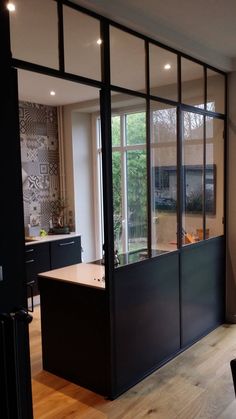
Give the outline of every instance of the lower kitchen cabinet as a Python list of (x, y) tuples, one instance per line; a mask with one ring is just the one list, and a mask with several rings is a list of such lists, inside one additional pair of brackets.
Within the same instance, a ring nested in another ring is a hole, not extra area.
[(47, 237), (47, 242), (43, 243), (35, 243), (25, 246), (26, 277), (27, 284), (28, 288), (27, 292), (29, 297), (34, 296), (39, 294), (37, 279), (37, 275), (40, 273), (59, 268), (75, 264), (81, 262), (81, 236), (76, 236), (68, 237), (56, 241), (54, 238), (51, 242)]
[(38, 295), (39, 293), (37, 282), (37, 276), (39, 272), (43, 272), (47, 271), (51, 269), (50, 258), (50, 243), (43, 243), (41, 244), (26, 246), (25, 251), (26, 273), (26, 277), (28, 288), (27, 293), (28, 291), (28, 297), (30, 297), (33, 288), (33, 295)]
[(55, 269), (75, 264), (81, 262), (81, 240), (80, 236), (76, 237), (54, 241), (50, 243), (51, 255), (51, 269)]

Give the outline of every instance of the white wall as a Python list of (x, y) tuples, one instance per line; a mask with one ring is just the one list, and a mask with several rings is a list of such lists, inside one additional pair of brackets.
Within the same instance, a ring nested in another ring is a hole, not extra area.
[(91, 115), (87, 113), (73, 112), (72, 115), (72, 133), (73, 155), (74, 192), (75, 212), (75, 220), (76, 230), (80, 232), (83, 251), (82, 257), (84, 262), (92, 261), (96, 259), (95, 242), (94, 209), (93, 163), (92, 136)]
[(229, 75), (229, 87), (228, 91), (229, 99), (229, 119), (228, 142), (228, 166), (227, 173), (228, 171), (227, 192), (227, 276), (226, 299), (226, 314), (227, 320), (236, 323), (236, 97), (235, 93), (236, 89), (236, 72), (234, 72)]
[(99, 103), (95, 100), (88, 102), (80, 103), (69, 105), (63, 107), (63, 112), (65, 163), (65, 182), (66, 196), (68, 203), (67, 218), (72, 220), (72, 224), (74, 224), (74, 230), (81, 235), (81, 239), (83, 251), (82, 256), (84, 262), (95, 260), (99, 257), (97, 242), (97, 233), (95, 229), (95, 223), (98, 217), (95, 207), (94, 192), (94, 184), (95, 168), (93, 162), (94, 155), (92, 144), (93, 133), (92, 116), (91, 111), (97, 111)]

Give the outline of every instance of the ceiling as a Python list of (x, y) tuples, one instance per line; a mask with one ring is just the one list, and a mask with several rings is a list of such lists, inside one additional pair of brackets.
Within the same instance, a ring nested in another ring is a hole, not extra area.
[(236, 67), (236, 0), (120, 0), (73, 0), (73, 2), (82, 5), (103, 15), (124, 24), (165, 44), (187, 53), (225, 71), (230, 71)]
[[(151, 37), (225, 71), (229, 72), (236, 68), (236, 0), (112, 0), (72, 0), (76, 3), (86, 7)], [(15, 0), (17, 7), (17, 13), (11, 16), (12, 46), (14, 57), (58, 68), (57, 43), (57, 33), (56, 2), (43, 3), (38, 0)], [(81, 24), (78, 24), (78, 13), (74, 18), (71, 9), (65, 8), (64, 12), (72, 14), (68, 17), (69, 31), (64, 26), (65, 44), (70, 33), (74, 38), (68, 38), (70, 48), (66, 48), (69, 54), (66, 58), (66, 70), (99, 79), (100, 75), (98, 66), (100, 54), (96, 41), (99, 36), (99, 29), (96, 19), (89, 19), (85, 23), (83, 13)], [(88, 87), (20, 70), (18, 78), (20, 99), (57, 106), (94, 99), (98, 97), (98, 91)], [(113, 80), (114, 84), (118, 84), (123, 70), (128, 82), (128, 86), (140, 90), (144, 88), (143, 76), (144, 72), (140, 71), (144, 45), (134, 37), (123, 35), (121, 31), (117, 31), (117, 35), (111, 38), (111, 42), (116, 46), (111, 68), (116, 70), (117, 80)], [(174, 73), (164, 73), (158, 84), (162, 85), (175, 82)], [(165, 56), (164, 50), (158, 53), (160, 69), (170, 58)], [(186, 80), (193, 78), (195, 69), (186, 67)], [(50, 90), (56, 90), (56, 96), (50, 96)], [(126, 44), (128, 56), (124, 54)], [(84, 25), (87, 29), (79, 32)], [(177, 66), (173, 61), (172, 70)], [(129, 54), (133, 55), (131, 61)], [(50, 3), (50, 8), (45, 7)], [(153, 83), (157, 85), (155, 78)]]
[[(26, 101), (53, 106), (65, 105), (83, 102), (95, 99), (99, 100), (99, 90), (95, 88), (53, 77), (43, 75), (23, 70), (18, 70), (18, 83), (19, 97), (21, 101)], [(50, 95), (51, 90), (55, 92), (55, 96)]]

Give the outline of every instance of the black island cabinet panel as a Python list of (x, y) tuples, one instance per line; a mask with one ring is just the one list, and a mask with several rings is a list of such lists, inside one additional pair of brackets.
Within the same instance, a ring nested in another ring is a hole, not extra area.
[(182, 319), (182, 348), (190, 345), (216, 327), (224, 321), (225, 279), (225, 246), (224, 237), (218, 237), (203, 242), (198, 246), (187, 246), (182, 249), (181, 258), (181, 270), (182, 274), (181, 279)]
[(115, 298), (114, 305), (115, 309), (114, 316), (115, 362), (115, 371), (116, 381), (114, 397), (126, 390), (157, 368), (180, 350), (179, 285), (178, 252), (173, 252), (145, 262), (131, 265), (115, 270), (114, 277), (114, 292)]
[(51, 269), (55, 269), (71, 265), (76, 264), (81, 262), (81, 236), (75, 237), (68, 237), (68, 239), (64, 239), (51, 242)]
[(107, 369), (108, 363), (107, 346), (105, 290), (98, 289), (53, 279), (39, 278), (39, 285), (41, 300), (42, 349), (43, 367), (45, 370), (64, 378), (77, 384), (103, 395), (108, 395), (107, 378)]

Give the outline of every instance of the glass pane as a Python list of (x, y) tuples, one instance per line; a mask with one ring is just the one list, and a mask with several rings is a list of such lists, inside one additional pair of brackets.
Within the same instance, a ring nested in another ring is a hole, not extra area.
[(126, 139), (127, 145), (145, 144), (146, 142), (146, 112), (134, 112), (136, 113), (128, 114), (126, 116)]
[(113, 197), (114, 219), (114, 237), (115, 241), (114, 246), (118, 253), (120, 264), (124, 264), (136, 262), (147, 257), (147, 182), (146, 139), (146, 100), (131, 95), (117, 94), (113, 93), (111, 97), (112, 101), (112, 133), (113, 155), (112, 159), (113, 169)]
[(206, 192), (206, 238), (222, 235), (224, 230), (223, 222), (224, 210), (224, 121), (207, 117), (206, 120), (206, 171), (205, 176)]
[(203, 66), (192, 61), (187, 59), (181, 58), (181, 74), (182, 96), (182, 103), (202, 108), (204, 108), (204, 75)]
[(150, 93), (157, 96), (173, 100), (177, 100), (177, 55), (169, 51), (152, 44), (149, 44), (150, 70)]
[(120, 146), (121, 142), (121, 120), (120, 116), (114, 116), (116, 115), (112, 116), (112, 145), (113, 147), (118, 146)]
[(49, 0), (16, 0), (15, 3), (16, 9), (15, 13), (10, 13), (11, 50), (14, 58), (27, 61), (49, 67), (58, 69), (58, 29), (57, 6), (56, 2)]
[(145, 85), (145, 54), (144, 41), (141, 39), (111, 26), (110, 29), (110, 46), (111, 74), (111, 84), (139, 91), (143, 91), (146, 90)]
[(168, 251), (176, 250), (177, 246), (177, 216), (176, 212), (177, 194), (177, 139), (176, 116), (176, 108), (157, 102), (151, 102), (151, 152), (152, 196), (152, 256)]
[(114, 246), (116, 252), (117, 250), (119, 254), (122, 253), (122, 198), (121, 200), (122, 194), (121, 171), (121, 153), (116, 151), (112, 152), (112, 161), (113, 183), (113, 201), (114, 233)]
[(183, 173), (183, 214), (182, 223), (183, 227), (182, 236), (182, 244), (189, 244), (203, 239), (203, 153), (204, 143), (203, 139), (204, 129), (204, 123), (203, 116), (201, 115), (189, 112), (183, 112), (183, 147), (182, 151)]
[(225, 76), (209, 69), (207, 69), (207, 110), (221, 113), (225, 113)]
[(147, 173), (146, 150), (140, 150), (136, 151), (127, 151), (127, 198), (128, 220), (128, 248), (129, 252), (134, 251), (147, 250)]
[(100, 21), (85, 14), (77, 11), (69, 7), (63, 6), (64, 16), (64, 38), (65, 60), (65, 70), (67, 72), (98, 80), (101, 80), (101, 45), (102, 41), (100, 37)]

